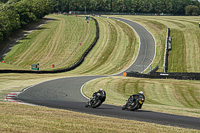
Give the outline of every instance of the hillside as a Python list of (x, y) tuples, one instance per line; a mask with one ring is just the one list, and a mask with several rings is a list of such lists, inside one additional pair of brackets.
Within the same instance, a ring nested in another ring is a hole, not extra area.
[[(0, 74), (0, 103), (1, 109), (0, 118), (2, 118), (0, 124), (0, 131), (5, 132), (64, 132), (68, 131), (81, 132), (131, 132), (135, 131), (146, 132), (200, 132), (197, 130), (187, 129), (142, 122), (117, 119), (90, 115), (57, 109), (52, 109), (44, 107), (31, 106), (5, 102), (6, 93), (7, 94), (14, 91), (20, 91), (29, 86), (52, 79), (73, 76), (97, 75), (112, 74), (122, 71), (133, 62), (136, 57), (139, 46), (139, 40), (135, 32), (127, 25), (117, 21), (105, 18), (96, 18), (99, 23), (100, 29), (100, 37), (98, 43), (87, 57), (82, 65), (73, 71), (57, 74), (45, 74), (41, 75), (33, 74)], [(163, 80), (144, 79), (121, 77), (109, 77), (107, 78), (97, 79), (87, 83), (84, 87), (85, 93), (91, 97), (91, 93), (100, 87), (104, 88), (109, 94), (106, 102), (110, 104), (120, 105), (124, 104), (128, 96), (141, 90), (145, 92), (147, 99), (143, 106), (145, 110), (157, 111), (190, 116), (199, 117), (200, 112), (199, 81), (187, 81), (163, 79)], [(186, 21), (187, 17), (174, 17), (171, 21), (173, 22), (167, 22), (169, 18), (168, 17), (132, 16), (116, 16), (119, 17), (124, 17), (137, 22), (143, 25), (155, 36), (157, 44), (157, 55), (152, 66), (162, 66), (166, 32), (166, 27), (171, 26), (173, 32), (177, 30), (186, 31), (193, 30), (199, 33), (196, 25), (199, 20), (197, 16)], [(55, 32), (60, 27), (50, 23), (39, 30), (34, 31), (42, 35), (43, 34), (52, 39), (54, 39), (48, 42), (56, 46), (57, 41), (62, 43), (61, 39), (56, 39), (60, 35), (54, 34), (57, 37), (47, 35)], [(41, 66), (48, 66), (44, 69), (50, 69), (53, 62), (47, 62), (57, 58), (70, 47), (66, 47), (66, 49), (62, 49), (66, 43), (63, 43), (62, 47), (57, 46), (56, 50), (45, 47), (47, 53), (39, 52), (47, 55), (49, 51), (58, 51), (61, 47), (61, 53), (49, 55), (48, 61), (42, 59), (45, 63)], [(12, 70), (16, 66), (22, 67), (29, 69), (30, 64), (24, 65), (22, 62), (26, 64), (26, 60), (30, 61), (31, 55), (26, 54), (20, 57), (24, 60), (22, 61), (8, 64), (0, 63), (0, 68), (7, 68), (3, 65), (10, 65)], [(38, 36), (39, 40), (33, 37), (35, 33), (33, 31), (27, 38), (20, 41), (21, 44), (27, 44), (28, 40), (32, 40), (34, 42), (44, 42), (49, 41)], [(187, 62), (195, 68), (190, 69), (184, 66), (188, 71), (200, 72), (198, 66), (195, 66), (195, 61), (193, 63)], [(194, 38), (196, 41), (188, 39), (192, 47), (198, 47), (198, 43), (193, 43), (199, 40), (196, 34)], [(51, 16), (58, 20), (54, 23), (61, 23), (65, 16)], [(187, 53), (187, 56), (193, 56), (195, 60), (199, 60), (199, 56), (192, 53)], [(79, 19), (86, 25), (86, 29), (88, 29), (87, 24), (82, 18), (77, 17), (73, 17), (69, 19)], [(180, 37), (176, 38), (177, 34), (172, 34), (173, 36), (173, 42), (180, 39)], [(83, 31), (79, 36), (83, 38), (87, 35)], [(178, 58), (181, 56), (174, 54), (174, 58)], [(175, 67), (173, 66), (171, 71), (176, 71)], [(185, 38), (186, 34), (185, 32), (181, 32)], [(9, 54), (14, 57), (15, 52)], [(58, 64), (64, 60), (57, 60)], [(76, 33), (69, 32), (74, 36)], [(36, 50), (39, 47), (32, 47)], [(64, 31), (56, 33), (66, 33)], [(191, 37), (192, 33), (187, 33)], [(180, 65), (175, 62), (174, 65)], [(103, 127), (99, 127), (99, 125), (104, 125)], [(173, 49), (177, 45), (173, 45)], [(158, 71), (162, 71), (161, 67)], [(178, 49), (182, 48), (180, 45)], [(191, 27), (189, 25), (193, 23)], [(56, 28), (53, 30), (50, 28)], [(49, 33), (46, 31), (52, 31)], [(7, 58), (11, 60), (13, 58)], [(40, 60), (39, 56), (37, 59)], [(65, 37), (65, 35), (60, 36)]]
[(90, 23), (86, 23), (85, 18), (83, 17), (68, 16), (60, 15), (49, 15), (48, 17), (55, 19), (50, 22), (42, 26), (34, 31), (30, 34), (29, 34), (18, 42), (12, 49), (4, 58), (5, 63), (11, 65), (11, 69), (15, 69), (16, 66), (25, 69), (30, 69), (31, 64), (40, 63), (40, 70), (52, 69), (52, 64), (57, 68), (67, 67), (73, 64), (78, 60), (85, 50), (85, 49), (89, 47), (93, 41), (95, 37), (96, 30), (94, 21), (91, 18)]
[(157, 48), (156, 53), (156, 57), (153, 63), (152, 67), (157, 67), (155, 66), (159, 65), (159, 71), (163, 71), (163, 67), (164, 51), (165, 47), (167, 27), (171, 29), (172, 45), (172, 51), (169, 52), (169, 66), (168, 71), (171, 72), (200, 72), (200, 44), (200, 37), (199, 39), (200, 34), (200, 30), (199, 25), (200, 19), (199, 17), (185, 16), (114, 16), (117, 17), (121, 17), (132, 20), (141, 24), (150, 31), (155, 38), (156, 40), (156, 46)]

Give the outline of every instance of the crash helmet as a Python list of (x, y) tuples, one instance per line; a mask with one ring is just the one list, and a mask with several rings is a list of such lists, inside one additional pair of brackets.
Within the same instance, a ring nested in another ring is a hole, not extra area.
[(138, 92), (141, 94), (144, 94), (143, 91)]
[(101, 88), (98, 90), (103, 91), (103, 89)]

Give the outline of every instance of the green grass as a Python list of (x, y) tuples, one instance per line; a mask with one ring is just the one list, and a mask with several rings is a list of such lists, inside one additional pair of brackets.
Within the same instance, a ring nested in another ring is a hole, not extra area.
[(166, 40), (166, 36), (167, 28), (171, 28), (172, 44), (172, 51), (169, 52), (169, 67), (168, 71), (171, 72), (200, 72), (200, 40), (199, 36), (200, 34), (199, 25), (200, 19), (199, 17), (185, 16), (132, 16), (129, 15), (125, 16), (114, 16), (117, 17), (121, 17), (132, 20), (136, 22), (141, 24), (150, 31), (155, 38), (156, 40), (156, 56), (154, 61), (152, 65), (153, 68), (158, 65), (159, 65), (159, 69), (158, 71), (162, 72), (163, 70), (164, 53)]
[[(41, 75), (33, 74), (0, 74), (0, 120), (0, 131), (3, 132), (66, 132), (64, 131), (73, 132), (102, 132), (103, 129), (106, 132), (131, 132), (140, 130), (140, 132), (198, 132), (197, 130), (187, 129), (175, 127), (165, 126), (149, 123), (130, 120), (117, 119), (113, 118), (96, 116), (64, 110), (54, 109), (42, 107), (14, 104), (5, 102), (6, 93), (19, 91), (26, 87), (49, 80), (69, 76), (76, 76), (69, 73), (62, 73), (60, 74), (45, 74)], [(146, 96), (146, 100), (143, 106), (143, 109), (168, 113), (184, 115), (196, 117), (200, 117), (200, 94), (199, 88), (200, 82), (198, 81), (165, 80), (145, 79), (122, 77), (110, 77), (106, 78), (100, 78), (88, 83), (84, 86), (84, 92), (89, 96), (91, 96), (93, 92), (98, 90), (100, 86), (107, 91), (107, 96), (106, 103), (118, 105), (122, 106), (131, 94), (136, 93), (141, 90), (143, 90)], [(189, 105), (185, 97), (188, 97), (190, 101)], [(104, 125), (102, 128), (99, 124)]]
[(198, 81), (188, 81), (167, 79), (143, 79), (127, 77), (109, 77), (105, 78), (101, 78), (93, 80), (89, 82), (84, 86), (83, 91), (86, 96), (91, 97), (92, 93), (96, 91), (100, 88), (102, 88), (107, 92), (107, 96), (106, 103), (111, 104), (119, 105), (122, 106), (128, 98), (130, 95), (140, 92), (138, 91), (143, 91), (146, 97), (146, 100), (142, 109), (175, 114), (191, 116), (200, 117), (200, 82)]
[(104, 18), (96, 18), (99, 23), (100, 31), (100, 35), (99, 40), (93, 49), (88, 55), (81, 66), (74, 70), (68, 73), (73, 73), (87, 75), (105, 75), (117, 73), (124, 70), (129, 66), (130, 66), (135, 59), (137, 55), (139, 46), (139, 41), (137, 37), (136, 39), (136, 34), (129, 26), (118, 21)]
[(179, 128), (179, 127), (166, 126), (150, 123), (136, 121), (120, 119), (107, 117), (104, 117), (69, 111), (65, 110), (55, 109), (45, 107), (21, 105), (17, 104), (12, 104), (0, 103), (1, 108), (0, 109), (0, 119), (1, 117), (0, 125), (0, 129), (1, 133), (10, 133), (23, 132), (36, 133), (34, 132), (41, 133), (47, 132), (50, 133), (61, 133), (65, 132), (82, 133), (92, 133), (96, 132), (98, 133), (102, 132), (107, 133), (120, 133), (147, 132), (178, 133), (199, 132), (199, 130)]
[[(0, 89), (2, 95), (1, 99), (4, 99), (6, 94), (10, 91), (19, 91), (28, 86), (47, 80), (58, 77), (70, 76), (81, 75), (98, 75), (111, 74), (119, 72), (123, 70), (133, 62), (137, 54), (138, 48), (139, 48), (138, 44), (138, 38), (134, 37), (136, 36), (133, 30), (128, 27), (127, 25), (122, 23), (115, 20), (108, 19), (102, 18), (97, 18), (100, 28), (100, 37), (98, 42), (96, 45), (86, 58), (81, 66), (72, 71), (65, 73), (57, 74), (53, 75), (49, 74), (50, 75), (20, 74), (1, 74), (0, 77), (2, 83)], [(58, 14), (57, 19), (65, 18), (67, 16), (59, 16)], [(6, 63), (6, 64), (0, 63), (0, 67), (3, 65), (10, 65)], [(73, 19), (78, 19), (72, 16), (70, 19), (75, 20)], [(33, 36), (35, 33), (34, 32), (28, 35)], [(116, 41), (112, 41), (111, 38), (118, 40)], [(93, 32), (97, 31), (90, 27), (90, 29), (93, 29)], [(46, 29), (43, 29), (45, 33), (47, 32)], [(66, 50), (70, 50), (67, 47)], [(101, 64), (97, 63), (101, 61)], [(47, 24), (43, 26), (48, 26)], [(24, 80), (26, 81), (24, 84)]]
[[(171, 28), (172, 44), (172, 51), (169, 52), (169, 72), (200, 72), (200, 66), (197, 64), (200, 64), (200, 39), (199, 37), (200, 33), (199, 29), (198, 24), (200, 20), (198, 17), (172, 16), (115, 16), (118, 17), (123, 17), (132, 20), (141, 24), (144, 26), (152, 33), (156, 40), (156, 56), (154, 61), (151, 68), (153, 68), (159, 65), (159, 71), (163, 71), (164, 53), (166, 38), (166, 34), (167, 28)], [(132, 56), (134, 55), (128, 53), (137, 52), (137, 40), (133, 37), (128, 36), (129, 38), (126, 37), (127, 34), (131, 35), (130, 30), (126, 31), (124, 27), (124, 25), (116, 28), (112, 25), (120, 25), (120, 22), (112, 21), (110, 20), (106, 21), (101, 18), (97, 18), (100, 23), (106, 23), (99, 26), (101, 30), (107, 28), (108, 31), (100, 31), (101, 33), (99, 43), (102, 44), (104, 43), (105, 49), (103, 52), (99, 51), (103, 55), (99, 62), (94, 61), (98, 64), (102, 63), (101, 67), (104, 63), (109, 61), (109, 54), (112, 55), (111, 53), (114, 48), (115, 43), (119, 44), (120, 48), (122, 48), (123, 44), (128, 44), (126, 52), (125, 51), (126, 55), (121, 55), (121, 57), (129, 55)], [(56, 68), (72, 65), (80, 57), (82, 53), (86, 48), (85, 47), (78, 52), (73, 56), (70, 56), (72, 52), (75, 47), (60, 46), (57, 52), (54, 50), (49, 53), (49, 49), (41, 49), (40, 52), (36, 48), (37, 54), (42, 52), (43, 51), (48, 51), (39, 57), (38, 57), (42, 62), (29, 57), (23, 62), (28, 65), (25, 67), (30, 70), (30, 64), (40, 62), (41, 66), (41, 69), (50, 69), (52, 64), (55, 64)], [(21, 58), (18, 58), (15, 54), (9, 53), (13, 56), (12, 60), (16, 60), (17, 63), (13, 64), (18, 68), (25, 65), (21, 64)], [(85, 73), (96, 70), (98, 69), (94, 67), (98, 65), (93, 64), (93, 67), (85, 71)], [(120, 28), (126, 32), (122, 34), (118, 33), (112, 34), (111, 32), (119, 31)], [(95, 31), (92, 30), (92, 32), (88, 38), (88, 42), (92, 41), (92, 36)], [(102, 33), (106, 35), (113, 34), (108, 37), (102, 37)], [(126, 61), (130, 59), (129, 56), (126, 60), (124, 57), (121, 61)], [(22, 41), (27, 45), (30, 43), (27, 43), (28, 39)], [(58, 15), (53, 17), (61, 19), (62, 17)], [(113, 62), (118, 68), (119, 66), (117, 62)], [(74, 44), (74, 39), (68, 40)], [(61, 37), (65, 39), (73, 38), (71, 35), (69, 38)], [(68, 23), (66, 27), (70, 27), (72, 26)], [(122, 38), (118, 39), (118, 36), (125, 36)], [(30, 40), (35, 40), (39, 41), (41, 39), (34, 39), (36, 38)], [(56, 38), (52, 38), (50, 41), (52, 42)], [(66, 44), (62, 41), (58, 41), (62, 44)], [(87, 27), (84, 31), (83, 33), (87, 32)], [(55, 25), (51, 27), (53, 31)], [(73, 17), (76, 20), (81, 18), (77, 18)], [(69, 31), (73, 31), (72, 27)], [(70, 35), (69, 33), (65, 33), (66, 35)], [(70, 49), (64, 51), (65, 48)], [(69, 46), (75, 46), (73, 45), (69, 44)], [(99, 49), (103, 48), (98, 46)], [(62, 52), (66, 53), (61, 55)], [(76, 44), (80, 44), (77, 41)], [(131, 48), (131, 51), (127, 50)], [(7, 62), (10, 63), (9, 59)], [(134, 43), (135, 45), (130, 45)], [(124, 54), (123, 52), (119, 54)], [(106, 45), (109, 44), (109, 47)], [(81, 28), (77, 26), (75, 27)], [(13, 66), (7, 67), (9, 68)], [(92, 29), (92, 27), (89, 28)], [(136, 48), (136, 50), (133, 49)], [(70, 59), (67, 58), (70, 57)]]
[[(117, 21), (105, 18), (97, 18), (100, 28), (100, 37), (98, 42), (94, 48), (89, 54), (81, 66), (72, 71), (66, 73), (37, 75), (38, 74), (0, 74), (0, 120), (0, 131), (3, 132), (131, 132), (135, 131), (142, 132), (199, 132), (196, 130), (192, 130), (174, 127), (164, 126), (148, 123), (96, 116), (85, 114), (72, 112), (64, 110), (53, 109), (42, 107), (36, 107), (7, 103), (5, 101), (6, 94), (15, 91), (20, 91), (29, 86), (45, 81), (68, 76), (85, 75), (100, 75), (113, 74), (122, 71), (133, 62), (137, 54), (139, 46), (139, 40), (134, 31), (127, 25)], [(84, 93), (90, 97), (92, 93), (100, 88), (105, 89), (108, 95), (106, 103), (118, 105), (123, 105), (127, 99), (131, 94), (136, 93), (141, 90), (145, 91), (146, 99), (143, 109), (168, 113), (184, 115), (196, 117), (200, 117), (200, 89), (199, 91), (200, 81), (163, 80), (130, 78), (126, 77), (109, 77), (97, 79), (87, 83), (84, 87)], [(186, 54), (185, 59), (188, 63), (185, 71), (199, 71), (198, 60), (199, 62), (198, 47), (200, 42), (198, 37), (199, 33), (198, 29), (194, 30), (195, 24), (200, 19), (196, 17), (183, 21), (188, 17), (175, 17), (168, 23), (169, 17), (122, 16), (135, 21), (145, 26), (155, 37), (157, 43), (157, 54), (153, 66), (160, 64), (162, 66), (166, 33), (167, 27), (172, 26), (173, 31), (181, 31), (180, 36), (184, 36), (186, 44), (185, 48)], [(46, 36), (51, 40), (45, 48), (43, 54), (48, 55), (50, 50), (55, 52), (55, 58), (49, 54), (48, 59), (41, 67), (49, 70), (53, 60), (58, 59), (59, 54), (63, 55), (71, 52), (74, 47), (71, 43), (65, 46), (57, 46), (56, 50), (50, 48), (57, 45), (57, 41), (62, 42), (62, 37), (47, 36), (59, 30), (59, 26), (55, 26), (54, 23), (59, 25), (73, 23), (79, 23), (75, 19), (81, 19), (80, 23), (82, 23), (82, 18), (72, 16), (69, 23), (63, 15), (54, 16), (57, 20), (43, 26), (48, 28), (44, 28), (37, 31), (39, 35), (44, 36), (37, 39), (31, 39), (37, 36), (34, 32), (29, 35), (28, 38), (20, 41), (19, 45), (23, 43), (29, 45), (28, 41), (32, 40), (35, 45), (40, 42), (45, 44), (46, 40), (41, 40)], [(15, 67), (25, 67), (19, 64), (26, 62), (27, 57), (20, 57), (24, 60), (14, 66), (11, 64), (4, 64), (0, 63), (0, 67), (13, 69)], [(90, 22), (90, 34), (84, 44), (91, 41), (95, 31), (92, 27), (94, 22)], [(88, 27), (82, 26), (86, 28), (79, 36), (83, 39), (87, 36)], [(190, 32), (185, 33), (183, 30), (187, 31), (190, 30), (196, 34), (192, 37)], [(72, 60), (82, 53), (77, 51), (76, 56), (71, 56)], [(63, 32), (71, 37), (64, 39), (73, 39), (65, 29)], [(73, 29), (77, 27), (65, 26)], [(62, 67), (60, 58), (58, 63)], [(73, 36), (78, 33), (74, 31)], [(67, 40), (76, 44), (74, 40), (73, 41)], [(86, 24), (84, 20), (82, 24)], [(175, 37), (172, 41), (176, 41)], [(104, 125), (101, 127), (98, 125)]]
[[(62, 15), (54, 16), (56, 15), (47, 16), (56, 19), (42, 26), (38, 29), (34, 31), (26, 37), (19, 41), (6, 56), (4, 59), (7, 64), (13, 65), (13, 70), (16, 65), (26, 69), (30, 69), (31, 64), (40, 63), (40, 69), (51, 69), (52, 63), (58, 68), (63, 67), (67, 67), (75, 63), (94, 40), (96, 31), (95, 22), (91, 19), (89, 24), (87, 24), (83, 17), (67, 16)], [(80, 46), (80, 42), (82, 45)]]
[[(184, 33), (182, 31), (173, 29), (171, 31), (171, 37), (173, 38), (177, 38), (173, 40), (173, 48), (172, 48), (173, 50), (169, 52), (169, 62), (168, 60), (169, 64), (168, 69), (172, 71), (170, 72), (187, 72), (186, 65), (187, 67), (186, 62), (186, 48), (185, 44)], [(176, 57), (178, 56), (179, 58)]]
[[(86, 33), (82, 32), (78, 33), (78, 28), (82, 29), (85, 24), (84, 17), (72, 17), (61, 16), (49, 16), (57, 19), (45, 25), (44, 25), (42, 30), (37, 30), (26, 37), (26, 39), (20, 41), (21, 43), (16, 45), (12, 50), (5, 58), (5, 62), (10, 65), (10, 69), (18, 68), (20, 65), (24, 68), (30, 69), (31, 64), (40, 63), (40, 70), (45, 69), (50, 69), (53, 63), (57, 69), (65, 66), (69, 66), (78, 60), (83, 53), (88, 47), (94, 39), (96, 31), (95, 28), (94, 21), (90, 21), (89, 35), (80, 48), (77, 49), (77, 51), (73, 52), (80, 45), (74, 38), (79, 36), (83, 38), (87, 37)], [(116, 73), (125, 69), (132, 64), (135, 59), (136, 58), (139, 46), (138, 38), (136, 38), (135, 32), (127, 25), (122, 23), (115, 20), (108, 19), (102, 18), (95, 18), (98, 20), (100, 29), (100, 36), (99, 40), (96, 45), (85, 60), (81, 67), (70, 73), (85, 74), (111, 74)], [(65, 29), (61, 35), (59, 25), (64, 26), (70, 29), (69, 30)], [(11, 65), (9, 63), (13, 61), (15, 62)], [(59, 32), (59, 36), (52, 36), (58, 34)], [(32, 53), (28, 53), (31, 49)], [(30, 44), (32, 46), (26, 46)], [(58, 47), (55, 51), (55, 47)], [(70, 26), (73, 24), (75, 26)], [(35, 40), (40, 42), (35, 42)], [(65, 22), (68, 20), (69, 22)], [(38, 47), (41, 46), (42, 48)]]

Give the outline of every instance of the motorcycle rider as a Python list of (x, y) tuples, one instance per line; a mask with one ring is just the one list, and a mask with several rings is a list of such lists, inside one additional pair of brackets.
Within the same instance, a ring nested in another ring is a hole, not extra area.
[[(91, 99), (90, 97), (90, 100), (86, 103), (85, 107), (91, 106), (91, 100), (93, 100), (93, 97), (98, 97), (98, 98), (101, 102), (101, 104), (105, 101), (106, 97), (106, 92), (101, 88), (100, 87), (99, 91), (98, 91), (94, 93), (93, 94)], [(97, 105), (97, 107), (98, 107), (98, 106)]]
[(101, 95), (98, 96), (99, 98), (102, 102), (103, 103), (105, 101), (106, 97), (106, 92), (101, 88), (100, 87), (99, 91), (96, 92), (92, 95), (94, 96), (98, 94), (99, 93)]
[(143, 100), (143, 103), (139, 105), (141, 106), (139, 108), (141, 109), (143, 104), (145, 100), (145, 97), (143, 91), (140, 91), (139, 93), (131, 95), (130, 98), (132, 99), (133, 103), (134, 101), (138, 102), (140, 98), (141, 99)]

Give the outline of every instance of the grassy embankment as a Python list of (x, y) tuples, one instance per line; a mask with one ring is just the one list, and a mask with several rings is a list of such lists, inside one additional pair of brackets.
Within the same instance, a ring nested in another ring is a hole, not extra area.
[[(11, 91), (18, 91), (28, 86), (47, 80), (59, 77), (71, 76), (80, 75), (96, 75), (117, 73), (117, 72), (121, 71), (131, 64), (137, 54), (138, 48), (138, 42), (133, 30), (131, 30), (127, 25), (120, 23), (122, 22), (114, 21), (109, 19), (97, 18), (99, 22), (100, 29), (100, 37), (98, 42), (91, 52), (87, 57), (82, 65), (76, 69), (72, 71), (66, 73), (56, 74), (55, 75), (51, 74), (47, 75), (43, 74), (44, 75), (28, 74), (1, 74), (1, 95), (5, 97), (5, 94)], [(35, 39), (40, 41), (41, 36), (36, 36), (39, 38), (30, 38), (30, 41), (34, 42)], [(45, 26), (51, 25), (51, 23), (59, 22), (57, 20), (54, 22), (53, 21), (48, 24), (44, 25)], [(51, 31), (51, 27), (49, 29), (46, 34)], [(0, 63), (0, 66), (7, 64)], [(57, 19), (61, 19), (57, 15)], [(66, 24), (67, 27), (71, 26)], [(34, 33), (33, 31), (29, 36)], [(27, 40), (21, 40), (22, 42)], [(72, 20), (76, 17), (69, 19), (73, 19)], [(62, 18), (63, 16), (59, 16)], [(69, 50), (68, 48), (65, 50)], [(45, 30), (47, 29), (42, 29)], [(72, 34), (74, 33), (69, 33)], [(39, 47), (34, 47), (37, 48)]]
[[(111, 104), (122, 105), (127, 98), (130, 94), (136, 93), (140, 90), (144, 91), (147, 97), (144, 107), (144, 109), (155, 111), (177, 114), (193, 116), (200, 117), (200, 81), (190, 81), (168, 80), (162, 80), (146, 79), (110, 77), (111, 78), (106, 78), (94, 80), (88, 83), (84, 87), (85, 94), (91, 97), (91, 93), (101, 87), (105, 89), (108, 93), (108, 98), (107, 103)], [(200, 46), (198, 42), (200, 41), (197, 37), (200, 31), (197, 27), (199, 18), (195, 17), (171, 17), (157, 16), (153, 17), (147, 16), (115, 16), (117, 17), (121, 17), (135, 21), (143, 25), (152, 33), (156, 40), (157, 52), (154, 62), (152, 66), (154, 67), (159, 64), (161, 67), (158, 71), (162, 71), (162, 66), (163, 62), (166, 33), (167, 27), (171, 27), (171, 35), (173, 39), (172, 49), (169, 56), (169, 71), (174, 72), (199, 72), (200, 70), (199, 64), (200, 58), (200, 54), (196, 54), (194, 50), (198, 51)], [(196, 34), (189, 32), (192, 28)], [(193, 57), (192, 62), (187, 59), (190, 58)], [(190, 53), (186, 51), (194, 51)]]
[[(60, 16), (50, 15), (49, 17), (56, 19), (51, 22), (42, 26), (31, 33), (18, 42), (6, 56), (4, 59), (6, 64), (1, 65), (1, 68), (7, 68), (8, 66), (12, 69), (17, 69), (14, 67), (20, 67), (23, 69), (30, 69), (31, 64), (40, 63), (40, 70), (45, 69), (51, 69), (53, 64), (54, 64), (56, 68), (67, 67), (75, 63), (80, 57), (83, 53), (90, 45), (93, 41), (95, 37), (96, 33), (95, 23), (92, 19), (88, 25), (83, 17), (67, 16), (69, 17), (58, 15)], [(79, 45), (81, 42), (81, 46)]]
[(122, 71), (132, 64), (136, 57), (138, 52), (139, 44), (138, 38), (136, 38), (136, 36), (133, 30), (128, 26), (120, 22), (116, 21), (110, 19), (96, 18), (98, 20), (100, 29), (100, 36), (99, 40), (96, 45), (79, 68), (73, 71), (72, 71), (68, 73), (73, 73), (87, 75), (107, 75), (117, 73)]
[[(189, 130), (181, 128), (165, 126), (161, 126), (157, 124), (146, 123), (141, 122), (124, 120), (111, 118), (107, 118), (72, 112), (54, 109), (50, 109), (45, 107), (35, 107), (1, 102), (1, 111), (0, 115), (1, 121), (1, 126), (0, 131), (3, 132), (54, 132), (64, 132), (68, 131), (79, 132), (131, 132), (139, 130), (141, 132), (195, 132), (195, 130)], [(80, 75), (107, 74), (117, 73), (125, 68), (122, 65), (129, 66), (129, 60), (134, 60), (133, 56), (137, 56), (138, 42), (133, 31), (128, 29), (129, 27), (119, 22), (108, 19), (97, 18), (100, 24), (100, 39), (92, 52), (88, 56), (84, 63), (79, 67), (71, 72), (59, 74), (51, 75), (20, 74), (0, 74), (1, 82), (0, 87), (1, 101), (4, 99), (6, 94), (13, 91), (19, 91), (28, 86), (48, 80), (61, 77)], [(142, 86), (147, 86), (151, 85), (151, 87), (143, 87), (145, 93), (151, 93), (153, 96), (157, 91), (157, 84), (160, 83), (160, 85), (165, 87), (170, 100), (173, 89), (173, 85), (170, 85), (173, 80), (155, 80), (118, 77), (110, 78), (112, 77), (105, 79), (97, 79), (101, 81), (94, 80), (95, 84), (92, 82), (86, 85), (84, 88), (92, 88), (97, 89), (102, 87), (108, 91), (109, 96), (107, 102), (120, 105), (124, 103), (124, 101), (130, 93), (136, 92), (140, 89), (134, 89)], [(162, 108), (162, 105), (153, 98), (153, 101), (147, 100), (147, 104), (144, 104), (144, 110), (153, 105), (153, 110), (157, 111), (154, 107)], [(188, 84), (194, 87), (199, 84), (199, 82), (187, 81), (188, 83), (184, 84), (185, 81), (177, 81), (173, 84), (182, 85), (180, 88)], [(171, 106), (172, 102), (164, 99), (166, 109), (160, 110), (162, 113), (171, 108), (172, 112), (170, 113), (174, 113), (173, 108), (178, 108), (175, 106)], [(194, 108), (188, 108), (188, 105), (181, 104), (179, 109), (184, 110), (189, 110)], [(197, 108), (197, 113), (191, 114), (190, 111), (187, 115), (199, 116), (199, 109)], [(112, 90), (118, 96), (117, 99), (123, 99), (118, 101), (114, 95), (111, 97)], [(115, 42), (122, 42), (119, 44), (112, 44), (113, 40)], [(188, 95), (187, 91), (181, 92), (186, 96)], [(130, 53), (133, 54), (129, 56), (125, 53)], [(124, 64), (120, 65), (121, 61), (123, 61)], [(118, 69), (118, 65), (123, 67)], [(136, 46), (131, 47), (132, 43)], [(170, 90), (166, 84), (169, 84)], [(98, 61), (102, 63), (98, 65)], [(176, 105), (179, 103), (176, 100)], [(162, 93), (165, 92), (163, 88)], [(98, 125), (104, 125), (101, 127)], [(152, 84), (148, 82), (153, 82)], [(126, 45), (126, 48), (123, 46)]]
[(165, 46), (166, 34), (167, 28), (171, 28), (172, 46), (172, 51), (169, 52), (169, 72), (200, 72), (200, 44), (200, 40), (199, 35), (200, 37), (200, 31), (199, 26), (200, 18), (196, 17), (188, 16), (154, 16), (156, 17), (148, 16), (133, 16), (135, 17), (129, 16), (115, 16), (117, 17), (121, 17), (135, 21), (141, 24), (150, 31), (155, 38), (156, 40), (156, 45), (157, 49), (156, 52), (156, 57), (153, 63), (152, 67), (159, 65), (160, 68), (159, 71), (163, 71), (164, 48)]

